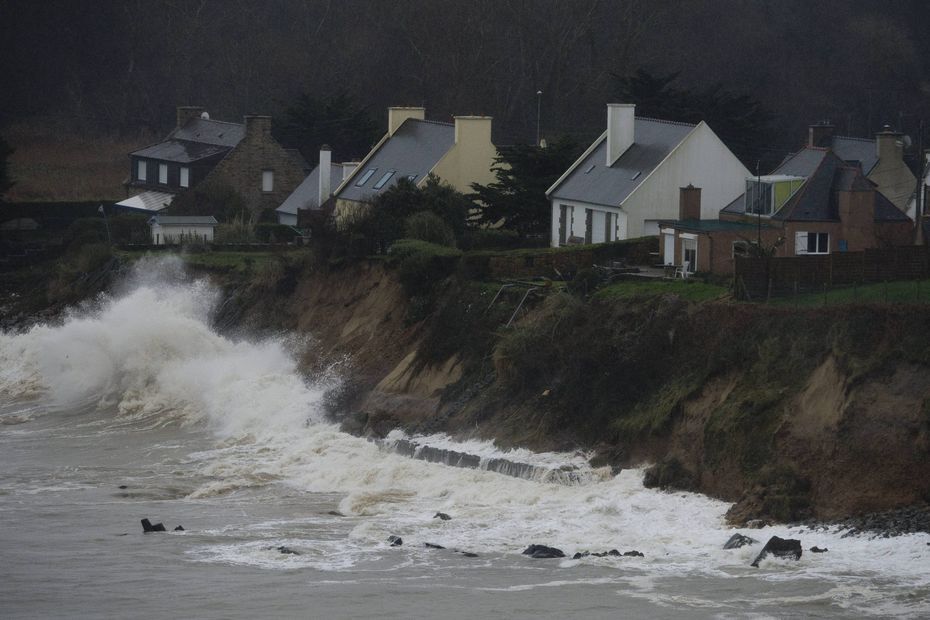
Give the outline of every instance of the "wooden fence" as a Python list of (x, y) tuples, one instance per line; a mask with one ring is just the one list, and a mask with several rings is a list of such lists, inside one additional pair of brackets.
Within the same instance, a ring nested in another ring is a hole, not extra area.
[(743, 299), (756, 300), (855, 285), (895, 281), (925, 279), (930, 277), (930, 264), (927, 246), (901, 246), (889, 248), (871, 249), (855, 252), (838, 252), (825, 255), (765, 258), (755, 257), (736, 257), (735, 268), (736, 294)]

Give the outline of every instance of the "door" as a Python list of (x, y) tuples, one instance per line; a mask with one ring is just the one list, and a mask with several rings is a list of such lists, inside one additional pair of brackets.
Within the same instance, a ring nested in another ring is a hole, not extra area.
[(690, 274), (696, 272), (697, 243), (697, 239), (682, 239), (682, 263)]
[(559, 246), (563, 246), (566, 244), (568, 237), (568, 223), (569, 221), (568, 206), (563, 204), (560, 205), (559, 222)]
[(675, 234), (663, 234), (664, 240), (663, 259), (664, 265), (671, 265), (675, 264), (675, 257), (674, 246)]
[(593, 216), (594, 211), (591, 209), (585, 209), (585, 214), (586, 218), (585, 223), (585, 244), (591, 244), (593, 241), (593, 232), (592, 228)]
[(606, 237), (607, 227), (606, 220), (608, 219), (606, 213), (602, 211), (592, 211), (591, 220), (592, 227), (591, 238), (591, 243), (603, 243), (608, 240)]

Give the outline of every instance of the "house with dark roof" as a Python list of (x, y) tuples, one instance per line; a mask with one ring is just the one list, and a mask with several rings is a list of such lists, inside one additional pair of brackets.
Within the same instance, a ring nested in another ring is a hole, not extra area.
[(209, 179), (229, 185), (243, 197), (250, 210), (257, 215), (261, 210), (278, 207), (303, 179), (306, 173), (302, 160), (296, 152), (284, 148), (271, 136), (271, 117), (247, 115), (242, 123), (212, 120), (202, 107), (180, 106), (177, 110), (177, 126), (161, 141), (130, 153), (130, 174), (125, 184), (127, 191), (133, 195), (115, 205), (118, 210), (155, 213), (167, 208), (177, 195)]
[(878, 190), (875, 183), (866, 177), (859, 161), (844, 160), (830, 149), (808, 146), (789, 157), (770, 175), (744, 178), (744, 192), (719, 212), (719, 218), (701, 218), (701, 190), (697, 188), (682, 188), (679, 219), (661, 222), (663, 262), (683, 266), (690, 272), (702, 271), (723, 275), (733, 274), (736, 256), (749, 253), (753, 244), (775, 249), (775, 256), (815, 255), (913, 243), (913, 221)]
[[(691, 124), (635, 117), (635, 106), (631, 104), (607, 104), (607, 129), (546, 192), (552, 207), (551, 227), (551, 245), (555, 247), (573, 242), (597, 243), (658, 234), (660, 220), (677, 217), (680, 188), (689, 184), (702, 187), (708, 204), (727, 204), (744, 191), (744, 180), (750, 173), (705, 123)], [(709, 206), (701, 216), (716, 217)]]
[(425, 107), (391, 107), (388, 111), (388, 131), (351, 173), (339, 185), (334, 193), (336, 222), (340, 222), (350, 213), (369, 204), (379, 195), (404, 178), (419, 186), (424, 185), (431, 174), (460, 191), (469, 192), (472, 183), (487, 184), (495, 179), (491, 169), (498, 152), (491, 139), (492, 118), (483, 116), (455, 116), (452, 123), (425, 120)]
[[(320, 211), (327, 205), (335, 190), (358, 167), (358, 162), (333, 163), (331, 149), (325, 144), (320, 151), (319, 163), (292, 193), (285, 200), (276, 210), (279, 224), (298, 226), (298, 211)], [(329, 169), (329, 174), (321, 174), (321, 171)]]
[(835, 126), (827, 122), (810, 125), (807, 146), (812, 147), (830, 148), (837, 157), (850, 164), (858, 164), (866, 178), (874, 183), (880, 192), (899, 209), (913, 218), (915, 206), (914, 197), (916, 190), (917, 178), (904, 161), (905, 136), (886, 125), (873, 139), (841, 136), (835, 135)]

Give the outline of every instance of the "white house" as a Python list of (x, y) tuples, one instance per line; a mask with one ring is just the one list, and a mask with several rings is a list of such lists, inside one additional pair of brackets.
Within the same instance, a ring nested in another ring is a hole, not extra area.
[(745, 179), (752, 175), (703, 121), (696, 125), (635, 117), (633, 104), (607, 104), (607, 129), (546, 192), (552, 206), (551, 245), (557, 247), (571, 241), (597, 243), (659, 234), (658, 221), (678, 218), (680, 188), (690, 185), (703, 188), (701, 218), (716, 218), (721, 207), (728, 204), (745, 191)]
[(156, 245), (168, 245), (193, 242), (211, 243), (214, 239), (214, 232), (218, 223), (214, 216), (171, 216), (160, 215), (152, 217), (149, 221), (152, 243)]

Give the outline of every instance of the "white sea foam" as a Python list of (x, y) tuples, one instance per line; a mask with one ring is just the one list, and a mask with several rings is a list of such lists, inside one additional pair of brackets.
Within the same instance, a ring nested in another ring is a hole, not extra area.
[[(617, 567), (651, 577), (646, 582), (689, 575), (718, 579), (756, 578), (762, 581), (817, 580), (838, 586), (854, 583), (866, 597), (847, 601), (837, 593), (834, 601), (853, 609), (894, 582), (896, 588), (926, 590), (930, 585), (930, 537), (922, 534), (889, 539), (841, 538), (841, 532), (814, 532), (781, 526), (750, 532), (760, 543), (730, 552), (720, 548), (732, 532), (724, 524), (725, 503), (692, 493), (665, 493), (642, 488), (642, 471), (630, 470), (575, 485), (552, 484), (414, 460), (380, 449), (375, 443), (346, 434), (322, 418), (322, 387), (303, 379), (286, 340), (235, 341), (212, 331), (208, 319), (218, 296), (206, 282), (163, 282), (150, 273), (117, 298), (103, 301), (96, 310), (70, 317), (59, 326), (36, 326), (24, 334), (0, 334), (0, 393), (20, 397), (40, 395), (59, 409), (88, 402), (125, 420), (204, 425), (218, 438), (212, 449), (189, 454), (186, 462), (204, 483), (188, 496), (192, 499), (220, 496), (244, 488), (281, 483), (301, 492), (341, 494), (340, 510), (351, 518), (349, 539), (331, 543), (292, 537), (276, 542), (308, 551), (300, 556), (286, 557), (265, 547), (276, 541), (219, 542), (191, 551), (194, 558), (278, 568), (311, 565), (336, 571), (355, 566), (394, 533), (416, 547), (428, 542), (484, 554), (517, 553), (530, 543), (554, 544), (570, 555), (577, 551), (640, 550), (645, 558), (586, 557), (579, 563)], [(587, 467), (581, 454), (536, 454), (526, 451), (502, 451), (489, 442), (457, 442), (444, 435), (410, 438), (437, 447), (476, 455), (483, 459), (504, 458), (544, 467)], [(758, 570), (747, 566), (770, 535), (801, 537), (805, 549), (815, 545), (831, 549), (826, 555), (805, 554), (799, 563), (766, 560)], [(432, 518), (437, 510), (452, 515), (450, 522)], [(570, 571), (580, 562), (566, 561), (556, 565)]]

